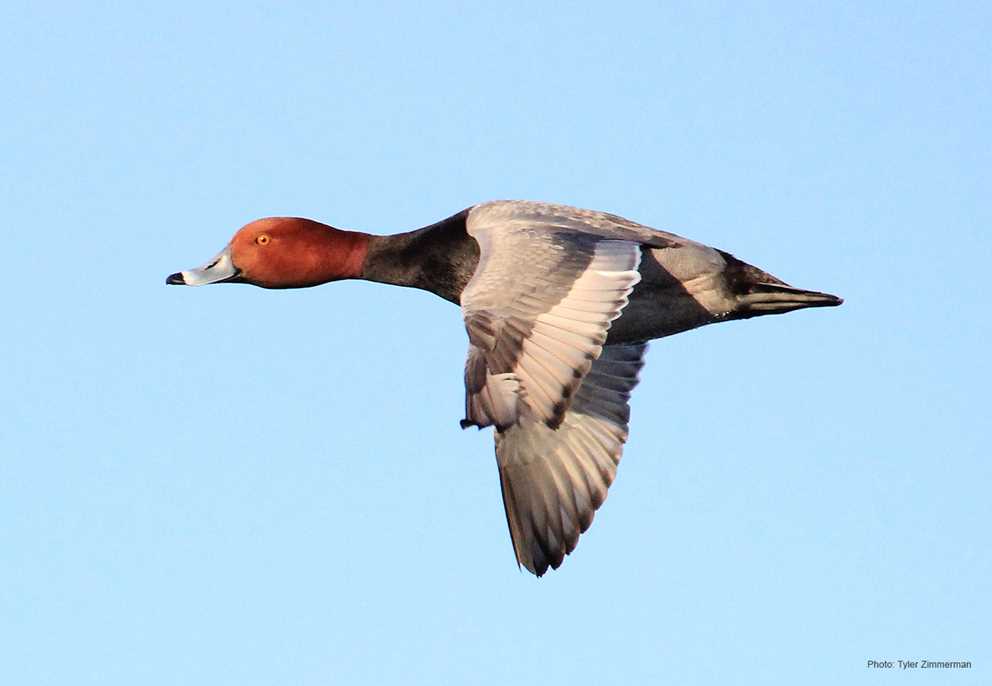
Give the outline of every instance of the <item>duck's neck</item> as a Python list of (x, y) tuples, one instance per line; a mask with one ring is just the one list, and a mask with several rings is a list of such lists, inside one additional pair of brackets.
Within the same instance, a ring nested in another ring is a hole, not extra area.
[(366, 256), (359, 278), (371, 281), (428, 290), (453, 303), (459, 303), (462, 291), (475, 270), (479, 254), (478, 245), (467, 233), (465, 228), (466, 210), (433, 225), (405, 233), (385, 236), (369, 236)]

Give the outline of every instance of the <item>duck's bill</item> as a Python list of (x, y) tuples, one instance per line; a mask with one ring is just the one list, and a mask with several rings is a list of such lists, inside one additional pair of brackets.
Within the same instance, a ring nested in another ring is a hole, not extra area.
[(240, 276), (240, 272), (234, 264), (230, 252), (230, 245), (203, 267), (175, 273), (167, 277), (166, 283), (172, 285), (200, 286), (208, 284), (237, 281)]

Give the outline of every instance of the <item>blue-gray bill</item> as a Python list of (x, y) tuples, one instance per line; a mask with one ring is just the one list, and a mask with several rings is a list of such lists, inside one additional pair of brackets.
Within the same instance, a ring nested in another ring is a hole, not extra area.
[(237, 278), (240, 273), (232, 261), (230, 246), (228, 246), (204, 266), (197, 268), (175, 273), (167, 277), (166, 284), (171, 285), (178, 285), (197, 286), (231, 281)]

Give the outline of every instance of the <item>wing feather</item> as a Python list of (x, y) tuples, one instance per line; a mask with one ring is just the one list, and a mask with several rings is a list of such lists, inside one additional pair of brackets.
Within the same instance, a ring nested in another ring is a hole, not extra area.
[(620, 316), (639, 277), (641, 246), (673, 246), (676, 238), (611, 215), (536, 203), (497, 202), (471, 208), (465, 226), (479, 244), (480, 254), (475, 273), (460, 296), (469, 344), (465, 376), (466, 398), (464, 426), (496, 426), (496, 452), (506, 516), (518, 563), (539, 576), (562, 563), (592, 522), (613, 481), (627, 433), (629, 394), (635, 385), (645, 349), (643, 344), (605, 346), (610, 325)]
[[(516, 385), (516, 407), (508, 413), (500, 413), (498, 426), (505, 427), (527, 416), (552, 428), (559, 426), (577, 388), (605, 343), (611, 322), (619, 316), (639, 278), (640, 245), (630, 241), (602, 240), (586, 234), (536, 232), (528, 228), (473, 226), (470, 220), (469, 231), (480, 243), (480, 263), (462, 295), (462, 305), (471, 346), (483, 357), (488, 376), (511, 375)], [(466, 416), (462, 424), (482, 427), (494, 424), (494, 401), (481, 399), (466, 401)], [(466, 385), (467, 394), (494, 394), (499, 384)], [(510, 384), (504, 383), (503, 397), (509, 399)]]
[[(496, 434), (496, 452), (507, 520), (518, 563), (540, 577), (550, 568), (556, 569), (575, 548), (580, 534), (590, 527), (596, 510), (601, 506), (614, 479), (627, 433), (630, 394), (636, 384), (647, 344), (606, 346), (575, 394), (575, 400), (556, 431), (532, 418), (525, 418)], [(623, 379), (624, 386), (612, 389), (603, 389), (600, 368), (611, 368), (610, 379)]]

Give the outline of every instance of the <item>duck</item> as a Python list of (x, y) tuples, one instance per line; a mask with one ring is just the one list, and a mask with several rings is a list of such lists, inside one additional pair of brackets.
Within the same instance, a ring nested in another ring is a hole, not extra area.
[(615, 478), (629, 430), (631, 397), (650, 341), (711, 324), (843, 304), (840, 296), (796, 288), (727, 252), (613, 214), (546, 202), (503, 200), (476, 204), (434, 224), (405, 233), (380, 235), (335, 228), (314, 220), (296, 217), (267, 217), (241, 227), (222, 251), (201, 267), (171, 274), (165, 281), (169, 285), (247, 284), (270, 289), (306, 288), (350, 278), (426, 290), (460, 307), (469, 341), (464, 370), (465, 404), (461, 427), (493, 428), (497, 466), (506, 519), (517, 565), (539, 577), (561, 565), (591, 525)]

